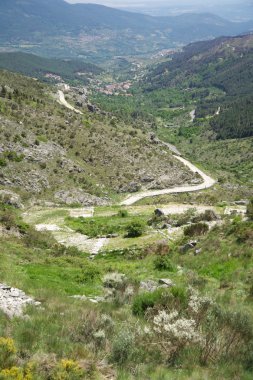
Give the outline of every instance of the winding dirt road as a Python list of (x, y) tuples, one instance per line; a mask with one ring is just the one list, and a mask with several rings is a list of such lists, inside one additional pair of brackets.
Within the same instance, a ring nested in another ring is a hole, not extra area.
[(174, 157), (180, 161), (192, 171), (192, 172), (197, 173), (202, 177), (203, 181), (201, 184), (195, 185), (188, 185), (178, 186), (170, 188), (159, 190), (150, 190), (139, 192), (129, 196), (125, 200), (121, 202), (121, 205), (129, 206), (144, 198), (149, 197), (167, 194), (181, 193), (186, 192), (192, 192), (201, 190), (206, 189), (214, 185), (216, 181), (212, 178), (207, 175), (187, 160), (180, 156), (174, 155)]
[(82, 115), (83, 113), (79, 110), (70, 105), (66, 100), (65, 97), (64, 93), (60, 90), (58, 90), (58, 102), (62, 105), (71, 110), (77, 113)]
[[(150, 190), (139, 192), (129, 196), (123, 201), (119, 204), (129, 206), (144, 198), (149, 197), (168, 194), (199, 191), (200, 190), (206, 189), (214, 185), (216, 181), (212, 178), (207, 175), (187, 160), (182, 157), (180, 153), (175, 146), (165, 142), (159, 141), (162, 145), (166, 146), (174, 153), (174, 157), (180, 161), (192, 171), (192, 172), (197, 173), (202, 177), (203, 181), (201, 184), (195, 185), (188, 185), (178, 186), (170, 188), (159, 190)], [(60, 90), (58, 90), (58, 95), (59, 97), (58, 102), (67, 108), (79, 114), (83, 114), (82, 112), (76, 109), (67, 102), (65, 98), (64, 93)]]

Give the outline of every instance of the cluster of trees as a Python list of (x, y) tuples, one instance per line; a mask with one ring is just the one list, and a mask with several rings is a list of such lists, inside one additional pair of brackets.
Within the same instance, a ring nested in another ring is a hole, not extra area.
[(253, 98), (243, 98), (236, 101), (226, 106), (224, 110), (218, 115), (213, 118), (210, 123), (212, 128), (216, 133), (218, 139), (237, 138), (243, 138), (253, 136)]

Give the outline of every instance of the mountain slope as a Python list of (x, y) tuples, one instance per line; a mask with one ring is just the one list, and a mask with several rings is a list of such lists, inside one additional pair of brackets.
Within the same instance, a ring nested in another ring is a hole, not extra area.
[(191, 41), (210, 38), (221, 35), (232, 35), (247, 31), (253, 27), (253, 22), (241, 23), (234, 23), (210, 14), (190, 14), (173, 17), (154, 17), (122, 11), (94, 4), (78, 4), (72, 5), (60, 0), (3, 0), (0, 4), (0, 16), (1, 30), (0, 43), (5, 47), (15, 46), (25, 51), (39, 53), (42, 48), (44, 55), (55, 56), (76, 56), (80, 54), (84, 56), (104, 54), (105, 55), (144, 53), (191, 42)]
[[(147, 89), (152, 90), (163, 88), (179, 88), (183, 92), (199, 93), (196, 98), (197, 104), (196, 115), (198, 123), (198, 118), (204, 118), (212, 116), (210, 123), (215, 133), (217, 138), (235, 138), (248, 137), (253, 135), (253, 104), (252, 100), (253, 86), (253, 34), (236, 37), (224, 37), (206, 42), (200, 42), (187, 46), (182, 53), (175, 55), (173, 59), (158, 65), (155, 69), (151, 69), (145, 80)], [(220, 91), (214, 96), (210, 96), (209, 88), (215, 88)]]
[[(163, 188), (187, 182), (198, 183), (201, 179), (173, 157), (169, 151), (151, 142), (148, 135), (139, 130), (122, 123), (118, 123), (108, 115), (90, 113), (86, 108), (82, 109), (83, 115), (78, 115), (59, 105), (55, 100), (55, 87), (46, 86), (35, 80), (0, 70), (0, 119), (1, 123), (0, 142), (0, 164), (1, 168), (0, 185), (5, 188), (12, 188), (24, 194), (51, 199), (55, 197), (63, 201), (88, 203), (83, 194), (87, 193), (108, 199), (112, 194), (137, 191), (142, 188)], [(91, 203), (100, 201), (91, 198)]]

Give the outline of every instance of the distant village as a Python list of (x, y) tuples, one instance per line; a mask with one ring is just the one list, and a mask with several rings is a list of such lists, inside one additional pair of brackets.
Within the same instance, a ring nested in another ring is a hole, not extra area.
[(130, 88), (132, 86), (132, 82), (130, 81), (124, 81), (126, 82), (117, 83), (106, 85), (103, 87), (97, 89), (98, 92), (108, 95), (115, 95), (117, 96), (122, 95), (127, 96), (131, 96), (133, 95), (127, 92)]

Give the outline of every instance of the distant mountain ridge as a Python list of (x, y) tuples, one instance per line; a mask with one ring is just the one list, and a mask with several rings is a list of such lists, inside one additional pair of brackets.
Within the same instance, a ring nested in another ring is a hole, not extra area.
[[(31, 52), (38, 52), (38, 47), (43, 48), (45, 55), (53, 56), (59, 55), (63, 56), (72, 55), (78, 55), (78, 51), (87, 49), (92, 51), (99, 49), (112, 50), (111, 54), (134, 53), (156, 50), (175, 44), (184, 44), (198, 40), (211, 38), (223, 35), (235, 35), (253, 29), (253, 22), (237, 23), (230, 22), (212, 14), (187, 14), (174, 17), (154, 17), (141, 14), (123, 11), (95, 4), (69, 4), (62, 0), (0, 0), (0, 21), (1, 27), (0, 44), (7, 46), (17, 45), (18, 48)], [(35, 45), (26, 47), (26, 42)], [(53, 38), (49, 41), (45, 38)]]

